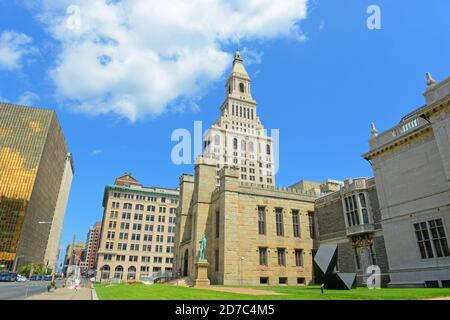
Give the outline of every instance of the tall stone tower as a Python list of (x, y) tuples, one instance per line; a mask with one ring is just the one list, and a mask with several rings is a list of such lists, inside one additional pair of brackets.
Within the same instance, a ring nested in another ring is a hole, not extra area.
[(217, 184), (219, 177), (219, 171), (226, 165), (238, 167), (240, 171), (239, 180), (261, 185), (275, 186), (275, 166), (273, 144), (272, 138), (268, 136), (257, 114), (257, 104), (251, 94), (251, 80), (244, 66), (240, 53), (236, 52), (230, 74), (226, 83), (226, 91), (225, 100), (220, 108), (220, 116), (206, 133), (204, 137), (204, 148), (203, 157), (216, 160), (217, 164)]

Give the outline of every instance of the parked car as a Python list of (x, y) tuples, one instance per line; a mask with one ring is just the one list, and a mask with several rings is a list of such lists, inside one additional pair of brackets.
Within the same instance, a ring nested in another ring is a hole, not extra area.
[(21, 275), (17, 275), (17, 277), (16, 281), (19, 282), (26, 282), (27, 280), (27, 278)]
[(3, 282), (15, 282), (17, 279), (17, 273), (13, 272), (4, 272), (0, 273), (0, 281)]
[(46, 275), (42, 277), (44, 277), (44, 279), (42, 280), (47, 281), (52, 281), (52, 275)]
[(31, 276), (30, 280), (33, 281), (44, 281), (44, 276), (40, 275), (34, 275), (32, 276)]

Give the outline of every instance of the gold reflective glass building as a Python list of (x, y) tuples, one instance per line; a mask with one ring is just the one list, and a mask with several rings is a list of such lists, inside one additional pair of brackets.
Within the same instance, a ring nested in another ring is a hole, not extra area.
[(55, 112), (50, 110), (0, 103), (0, 265), (5, 265), (9, 270), (30, 263), (36, 263), (55, 267), (58, 253), (59, 243), (67, 200), (73, 175), (73, 167), (71, 158)]

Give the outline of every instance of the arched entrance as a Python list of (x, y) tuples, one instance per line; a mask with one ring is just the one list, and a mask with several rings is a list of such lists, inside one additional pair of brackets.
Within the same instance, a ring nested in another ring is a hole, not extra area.
[(188, 268), (189, 264), (188, 260), (189, 256), (188, 250), (187, 248), (184, 255), (183, 272), (183, 276), (186, 277), (188, 276)]
[(123, 272), (123, 267), (119, 265), (115, 269), (114, 278), (117, 279), (122, 280)]
[(108, 280), (110, 276), (110, 269), (109, 265), (104, 265), (101, 269), (101, 279), (106, 280)]
[(136, 278), (136, 268), (133, 266), (132, 266), (128, 268), (127, 279), (128, 280), (135, 280)]

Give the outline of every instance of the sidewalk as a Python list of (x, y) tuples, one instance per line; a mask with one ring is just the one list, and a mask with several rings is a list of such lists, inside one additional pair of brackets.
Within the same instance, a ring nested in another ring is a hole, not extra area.
[(77, 291), (73, 289), (65, 288), (61, 288), (56, 290), (52, 292), (48, 292), (37, 295), (32, 296), (26, 299), (29, 300), (92, 300), (92, 296), (91, 289), (83, 287)]

